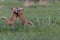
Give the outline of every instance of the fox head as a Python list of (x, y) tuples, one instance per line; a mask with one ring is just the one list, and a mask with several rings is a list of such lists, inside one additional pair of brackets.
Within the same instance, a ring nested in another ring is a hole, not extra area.
[(23, 8), (12, 8), (13, 12), (17, 14), (22, 11), (23, 11)]

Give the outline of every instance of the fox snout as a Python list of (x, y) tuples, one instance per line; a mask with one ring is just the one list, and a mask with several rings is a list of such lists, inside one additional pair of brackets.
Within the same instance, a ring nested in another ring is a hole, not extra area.
[(17, 14), (20, 12), (19, 8), (18, 10), (17, 8), (14, 12)]

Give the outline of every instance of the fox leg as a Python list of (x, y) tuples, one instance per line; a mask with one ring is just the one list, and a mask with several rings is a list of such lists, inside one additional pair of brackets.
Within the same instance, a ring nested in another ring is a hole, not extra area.
[(8, 25), (12, 25), (16, 19), (16, 14), (13, 14), (12, 16), (7, 22)]
[(32, 22), (27, 20), (24, 16), (23, 13), (19, 13), (18, 16), (19, 18), (22, 22), (25, 27), (28, 23), (29, 24), (33, 25), (33, 23)]

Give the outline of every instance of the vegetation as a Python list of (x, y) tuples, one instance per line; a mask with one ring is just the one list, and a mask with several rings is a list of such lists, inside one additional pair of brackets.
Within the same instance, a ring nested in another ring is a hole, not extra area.
[[(24, 15), (26, 18), (27, 19), (33, 22), (34, 23), (34, 27), (30, 25), (27, 25), (27, 26), (23, 28), (23, 24), (22, 26), (20, 19), (19, 21), (18, 17), (13, 26), (8, 26), (5, 20), (1, 19), (0, 20), (0, 40), (60, 40), (60, 3), (58, 2), (59, 3), (55, 3), (49, 6), (44, 6), (46, 5), (42, 6), (35, 4), (35, 5), (28, 8), (24, 8), (23, 13), (24, 11)], [(16, 7), (24, 7), (23, 2), (20, 2), (16, 0), (3, 0), (5, 1), (0, 1), (0, 16), (7, 16), (5, 17), (10, 18), (12, 14), (12, 12), (11, 8)]]

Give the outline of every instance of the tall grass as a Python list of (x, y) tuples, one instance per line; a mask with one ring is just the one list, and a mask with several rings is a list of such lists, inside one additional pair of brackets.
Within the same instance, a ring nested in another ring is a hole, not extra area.
[[(55, 4), (50, 6), (46, 6), (42, 7), (44, 6), (40, 6), (38, 5), (34, 7), (36, 8), (32, 7), (34, 8), (30, 7), (31, 8), (25, 8), (23, 11), (23, 15), (24, 13), (25, 18), (33, 22), (34, 23), (34, 27), (30, 25), (28, 25), (24, 27), (23, 26), (21, 23), (21, 21), (17, 18), (13, 25), (14, 26), (8, 26), (5, 20), (1, 19), (0, 20), (0, 40), (60, 40), (60, 11), (59, 6), (60, 8), (60, 3), (55, 3)], [(20, 6), (23, 7), (23, 2), (20, 2), (16, 0), (7, 0), (3, 2), (0, 2), (0, 5), (4, 5), (6, 7), (0, 8), (0, 16), (6, 16), (9, 20), (10, 16), (11, 18), (12, 12), (11, 8), (19, 6), (18, 7)], [(16, 1), (16, 2), (15, 3), (15, 1)]]

